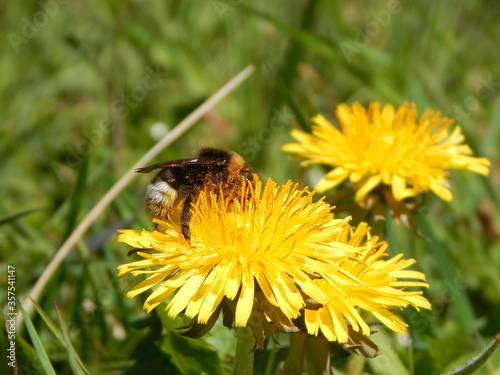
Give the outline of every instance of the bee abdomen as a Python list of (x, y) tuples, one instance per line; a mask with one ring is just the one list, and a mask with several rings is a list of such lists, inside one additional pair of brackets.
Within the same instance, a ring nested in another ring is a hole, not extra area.
[(153, 216), (164, 219), (168, 216), (170, 210), (174, 205), (178, 197), (178, 193), (170, 184), (163, 180), (157, 180), (148, 185), (146, 192), (146, 201), (147, 207), (149, 211)]

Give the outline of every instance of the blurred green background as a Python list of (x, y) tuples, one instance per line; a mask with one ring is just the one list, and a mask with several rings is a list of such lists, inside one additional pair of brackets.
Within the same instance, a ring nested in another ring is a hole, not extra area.
[[(295, 1), (109, 1), (45, 0), (1, 3), (0, 8), (0, 209), (1, 301), (5, 301), (7, 265), (16, 266), (16, 291), (23, 300), (63, 241), (109, 188), (165, 133), (249, 63), (258, 69), (247, 81), (165, 151), (154, 162), (188, 157), (201, 145), (231, 149), (241, 154), (263, 178), (271, 177), (280, 183), (292, 178), (310, 186), (322, 169), (303, 170), (279, 148), (291, 139), (288, 132), (295, 127), (310, 128), (309, 118), (320, 112), (333, 119), (335, 106), (342, 102), (389, 102), (397, 106), (406, 101), (417, 102), (420, 114), (429, 107), (457, 120), (475, 154), (492, 160), (492, 172), (488, 179), (463, 171), (452, 173), (453, 201), (448, 204), (431, 197), (425, 215), (433, 243), (418, 239), (407, 228), (392, 224), (389, 236), (390, 247), (418, 260), (417, 268), (425, 272), (432, 287), (425, 294), (433, 304), (433, 311), (416, 314), (410, 307), (402, 315), (410, 325), (410, 336), (397, 337), (383, 331), (372, 338), (387, 354), (365, 363), (365, 372), (378, 374), (439, 373), (471, 357), (500, 331), (499, 159), (500, 133), (500, 3), (496, 1)], [(180, 338), (174, 329), (160, 333), (162, 326), (179, 327), (180, 321), (172, 322), (157, 312), (146, 315), (141, 309), (141, 296), (129, 301), (124, 294), (137, 280), (116, 281), (116, 266), (127, 261), (127, 245), (115, 243), (117, 228), (151, 228), (142, 199), (150, 176), (138, 176), (92, 226), (45, 289), (39, 303), (50, 317), (57, 321), (54, 301), (58, 304), (75, 350), (91, 374), (137, 373), (146, 368), (150, 374), (207, 374), (230, 373), (233, 333), (219, 327), (206, 338), (197, 341)], [(57, 374), (73, 373), (64, 345), (58, 342), (38, 314), (33, 322)], [(281, 337), (279, 353), (273, 343), (257, 360), (257, 373), (273, 374), (287, 353), (287, 337)], [(40, 368), (26, 332), (18, 327), (18, 354), (22, 372)], [(500, 372), (498, 352), (478, 373), (496, 374)], [(338, 373), (348, 373), (345, 361), (333, 361)]]

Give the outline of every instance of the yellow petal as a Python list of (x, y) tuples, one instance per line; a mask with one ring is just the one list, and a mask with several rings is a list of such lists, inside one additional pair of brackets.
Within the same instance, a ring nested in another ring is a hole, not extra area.
[(318, 182), (315, 187), (315, 190), (321, 193), (338, 185), (344, 181), (349, 175), (349, 171), (345, 170), (341, 168), (336, 168), (330, 172), (325, 175), (325, 177)]
[(381, 183), (381, 176), (379, 175), (374, 175), (364, 182), (361, 186), (357, 191), (355, 197), (356, 202), (362, 202), (371, 191)]
[(246, 326), (251, 313), (253, 308), (254, 294), (255, 289), (254, 284), (254, 279), (248, 270), (244, 270), (243, 275), (240, 295), (238, 299), (238, 302), (235, 314), (235, 325), (241, 327)]

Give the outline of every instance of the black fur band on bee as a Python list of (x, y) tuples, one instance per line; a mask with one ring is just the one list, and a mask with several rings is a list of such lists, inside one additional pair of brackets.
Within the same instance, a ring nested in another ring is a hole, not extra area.
[(151, 215), (156, 218), (163, 219), (171, 219), (175, 212), (180, 211), (180, 221), (183, 235), (186, 240), (190, 241), (190, 232), (189, 223), (191, 216), (191, 205), (197, 201), (201, 190), (210, 190), (218, 194), (224, 194), (238, 187), (248, 183), (254, 184), (256, 177), (246, 165), (242, 157), (235, 152), (211, 148), (203, 148), (197, 152), (196, 157), (191, 159), (182, 159), (158, 163), (144, 168), (136, 169), (137, 173), (148, 173), (156, 169), (161, 169), (148, 186), (146, 194), (146, 205)]

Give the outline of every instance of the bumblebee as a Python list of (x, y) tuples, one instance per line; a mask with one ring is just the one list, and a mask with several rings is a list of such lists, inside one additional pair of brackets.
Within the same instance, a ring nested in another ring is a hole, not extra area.
[(191, 205), (195, 204), (202, 190), (211, 190), (217, 194), (234, 194), (237, 188), (247, 183), (254, 184), (256, 177), (246, 165), (244, 159), (235, 152), (211, 148), (203, 148), (197, 152), (196, 157), (191, 159), (183, 159), (158, 163), (144, 168), (136, 169), (137, 173), (148, 173), (156, 169), (161, 169), (148, 186), (146, 194), (146, 206), (152, 217), (160, 219), (177, 219), (176, 215), (181, 214), (178, 218), (181, 224), (182, 233), (185, 239), (189, 241), (190, 237), (189, 223), (191, 215)]

